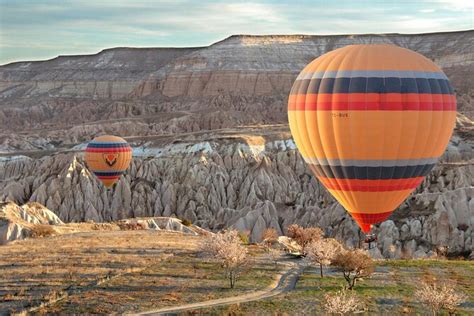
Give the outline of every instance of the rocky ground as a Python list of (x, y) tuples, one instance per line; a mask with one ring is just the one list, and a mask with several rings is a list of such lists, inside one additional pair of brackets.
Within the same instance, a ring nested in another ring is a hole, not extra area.
[[(468, 255), (474, 250), (473, 159), (473, 50), (474, 31), (413, 35), (303, 36), (234, 36), (208, 47), (184, 49), (141, 49), (121, 48), (106, 50), (91, 56), (63, 56), (49, 61), (15, 63), (0, 67), (0, 182), (0, 199), (18, 203), (39, 202), (55, 213), (64, 222), (94, 221), (103, 222), (135, 217), (174, 216), (191, 220), (196, 225), (215, 230), (230, 226), (250, 232), (252, 241), (258, 241), (265, 227), (272, 227), (282, 234), (290, 223), (321, 226), (329, 235), (345, 240), (350, 245), (358, 245), (362, 236), (353, 222), (311, 174), (295, 149), (286, 122), (286, 100), (293, 80), (306, 63), (326, 51), (352, 43), (388, 42), (412, 49), (425, 55), (441, 66), (451, 80), (457, 94), (459, 114), (456, 132), (442, 160), (423, 184), (389, 220), (376, 228), (379, 238), (377, 255), (397, 258), (407, 256), (425, 257), (437, 248), (448, 246), (450, 253)], [(112, 190), (106, 191), (85, 167), (81, 151), (90, 139), (104, 132), (124, 136), (134, 146), (134, 159), (128, 172)]]

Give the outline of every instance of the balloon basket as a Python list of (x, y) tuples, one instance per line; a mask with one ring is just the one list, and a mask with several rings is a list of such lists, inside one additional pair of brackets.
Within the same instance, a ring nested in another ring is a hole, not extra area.
[(365, 235), (364, 242), (367, 246), (368, 251), (369, 250), (375, 248), (377, 243), (377, 237), (375, 234), (371, 233), (368, 233)]

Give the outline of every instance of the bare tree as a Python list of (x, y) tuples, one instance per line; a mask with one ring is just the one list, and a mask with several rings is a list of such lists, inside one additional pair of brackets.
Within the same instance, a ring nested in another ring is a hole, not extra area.
[(321, 239), (312, 242), (306, 247), (307, 257), (313, 264), (319, 264), (321, 277), (323, 277), (323, 265), (329, 265), (333, 261), (336, 256), (343, 248), (341, 244), (335, 239), (331, 238)]
[(204, 252), (212, 257), (219, 262), (224, 269), (226, 277), (229, 281), (231, 288), (234, 288), (237, 278), (244, 267), (247, 260), (247, 249), (242, 244), (239, 234), (236, 230), (229, 230), (209, 236), (203, 242), (201, 247)]
[(268, 228), (264, 230), (261, 237), (262, 241), (266, 244), (271, 244), (277, 241), (279, 236), (275, 228)]
[(359, 249), (353, 250), (343, 250), (338, 253), (333, 260), (332, 265), (342, 272), (344, 277), (348, 284), (348, 289), (352, 290), (355, 285), (357, 280), (361, 278), (370, 276), (374, 272), (375, 268), (374, 262), (366, 250)]
[(466, 295), (456, 290), (454, 286), (450, 284), (423, 283), (419, 289), (415, 293), (415, 298), (433, 311), (433, 315), (437, 315), (437, 314), (441, 309), (445, 309), (450, 314), (454, 314), (458, 306), (467, 299)]
[(361, 300), (352, 292), (347, 291), (345, 288), (335, 293), (329, 293), (324, 296), (324, 303), (323, 307), (326, 312), (330, 314), (336, 314), (343, 315), (351, 313), (362, 312), (365, 306)]
[(287, 227), (287, 236), (291, 238), (297, 242), (301, 246), (303, 255), (306, 255), (306, 249), (307, 245), (314, 241), (321, 239), (323, 235), (323, 231), (318, 227), (314, 227), (304, 228), (296, 224), (293, 224)]

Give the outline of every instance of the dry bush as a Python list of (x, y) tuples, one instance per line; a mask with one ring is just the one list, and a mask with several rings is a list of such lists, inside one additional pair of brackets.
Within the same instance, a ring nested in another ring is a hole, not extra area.
[(47, 293), (48, 294), (43, 295), (43, 301), (47, 303), (53, 303), (67, 295), (67, 293), (63, 291), (51, 290)]
[(250, 231), (248, 230), (244, 231), (240, 231), (239, 230), (238, 235), (240, 239), (243, 244), (248, 245), (250, 242)]
[(314, 227), (304, 228), (296, 224), (293, 224), (287, 227), (287, 236), (294, 240), (300, 245), (302, 249), (303, 255), (306, 255), (306, 246), (312, 242), (316, 241), (322, 238), (324, 232), (320, 228)]
[(175, 302), (180, 301), (181, 297), (181, 294), (177, 292), (173, 291), (168, 293), (167, 293), (162, 296), (161, 299), (162, 301)]
[(30, 229), (30, 236), (34, 238), (41, 237), (45, 237), (54, 235), (56, 232), (53, 227), (49, 226), (51, 225), (39, 224), (35, 224), (37, 225), (33, 225)]
[(189, 227), (193, 225), (192, 223), (193, 222), (185, 218), (182, 219), (180, 219), (180, 220), (182, 224), (183, 225)]
[(439, 258), (446, 258), (448, 254), (449, 250), (449, 247), (447, 246), (439, 246), (435, 248), (436, 257)]
[(117, 225), (119, 226), (120, 230), (145, 230), (146, 228), (145, 224), (137, 222), (118, 222)]
[(366, 250), (358, 249), (354, 250), (342, 250), (333, 258), (332, 265), (342, 272), (344, 277), (348, 284), (348, 289), (352, 290), (355, 285), (357, 280), (361, 278), (370, 276), (374, 272), (375, 268), (374, 262)]
[(313, 264), (318, 264), (320, 268), (320, 274), (323, 278), (323, 265), (329, 265), (334, 260), (338, 253), (342, 251), (343, 247), (337, 240), (332, 238), (326, 239), (320, 239), (312, 242), (306, 247), (307, 257)]
[(415, 298), (421, 302), (424, 305), (431, 309), (431, 310), (435, 316), (440, 310), (444, 309), (450, 314), (455, 313), (457, 307), (467, 299), (466, 295), (458, 291), (453, 285), (449, 284), (438, 284), (434, 282), (432, 283), (422, 283), (421, 287), (415, 292)]
[(326, 312), (330, 314), (336, 314), (343, 315), (351, 313), (363, 312), (365, 306), (363, 302), (352, 292), (343, 289), (333, 294), (329, 293), (324, 296), (324, 303), (323, 307)]
[(110, 231), (114, 230), (115, 226), (113, 224), (109, 223), (97, 223), (93, 222), (91, 226), (91, 229), (94, 230), (106, 231)]
[(277, 241), (279, 236), (275, 228), (268, 228), (263, 231), (261, 238), (263, 242), (269, 244), (273, 243)]
[(247, 250), (242, 244), (242, 242), (238, 232), (234, 230), (229, 230), (207, 237), (203, 242), (201, 248), (203, 252), (211, 256), (221, 264), (225, 271), (226, 278), (228, 278), (231, 288), (234, 288), (237, 278), (242, 271), (244, 269), (248, 259)]
[(11, 301), (15, 300), (15, 296), (16, 298), (15, 294), (9, 293), (8, 293), (3, 296), (3, 300), (4, 302)]

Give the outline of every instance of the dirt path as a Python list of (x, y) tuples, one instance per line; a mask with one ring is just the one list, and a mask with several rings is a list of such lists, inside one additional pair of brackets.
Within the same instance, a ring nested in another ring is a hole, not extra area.
[(300, 262), (284, 262), (284, 269), (276, 276), (275, 281), (264, 290), (257, 291), (242, 295), (194, 303), (176, 306), (165, 307), (140, 313), (137, 315), (161, 315), (172, 314), (192, 310), (210, 307), (234, 304), (259, 300), (272, 297), (282, 293), (290, 291), (294, 289), (300, 275), (304, 269), (304, 265)]

